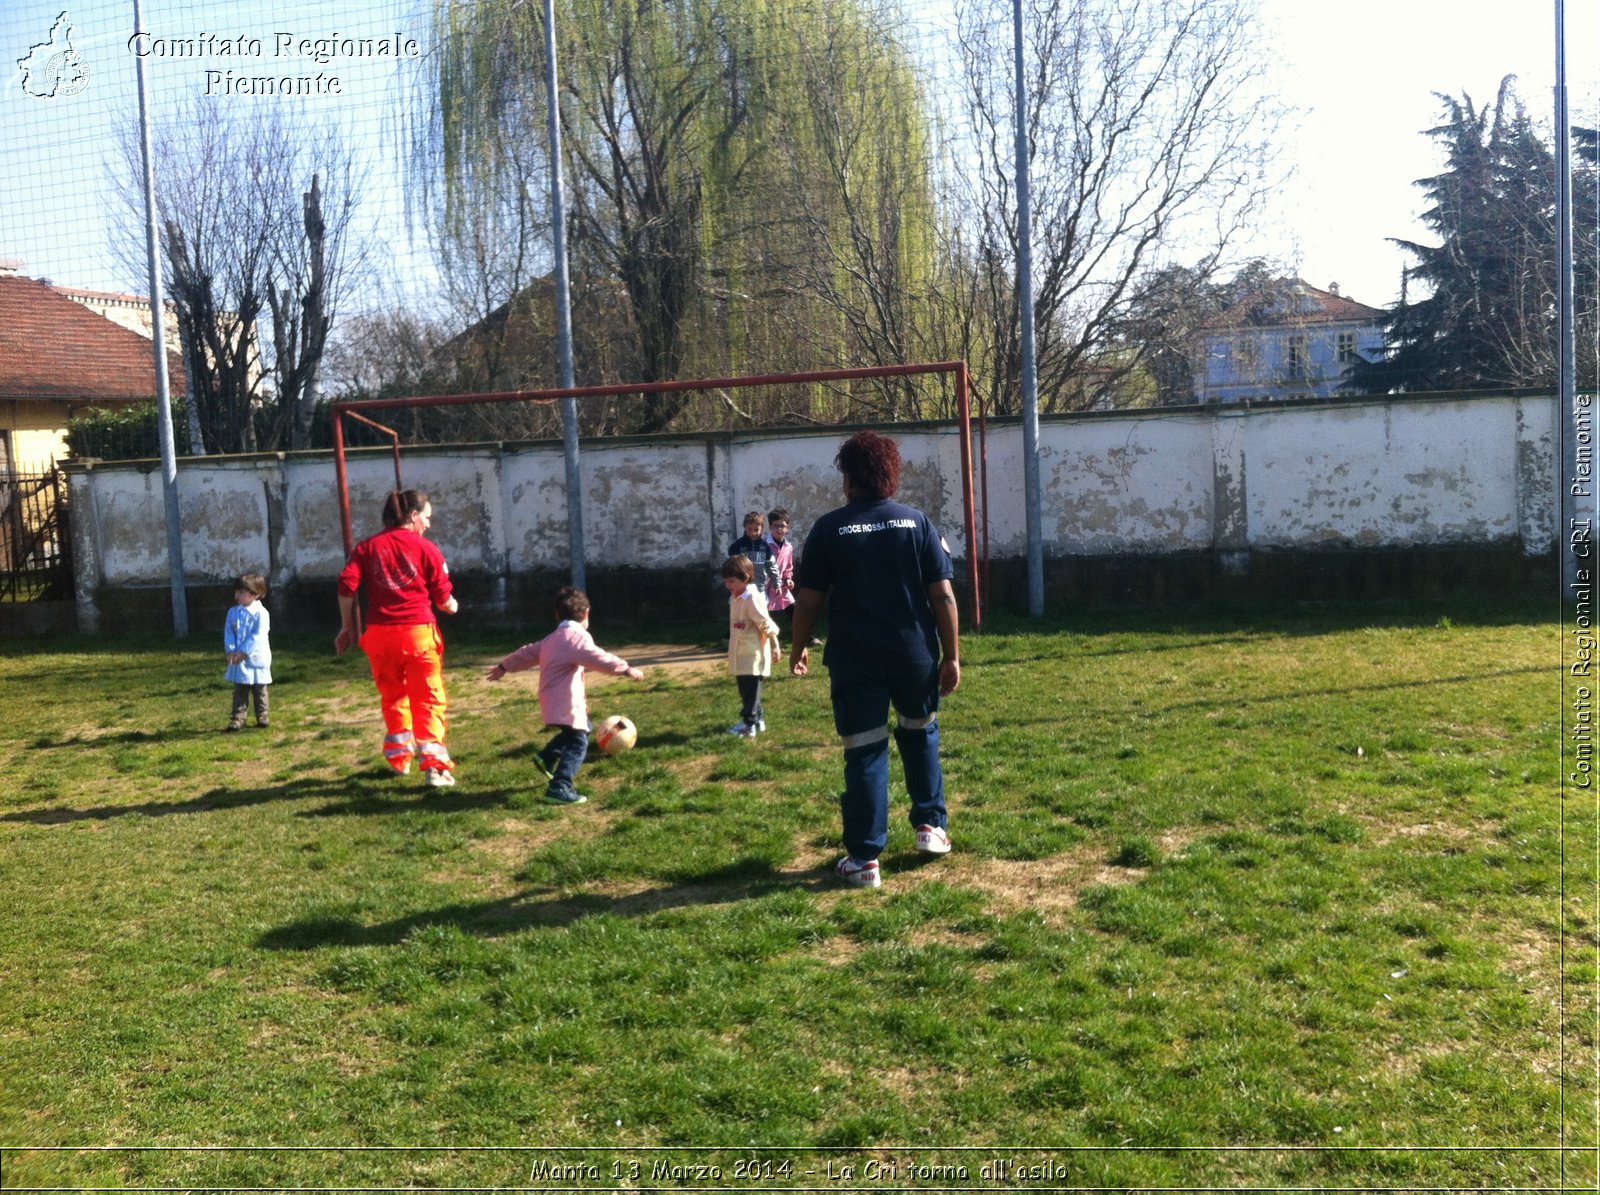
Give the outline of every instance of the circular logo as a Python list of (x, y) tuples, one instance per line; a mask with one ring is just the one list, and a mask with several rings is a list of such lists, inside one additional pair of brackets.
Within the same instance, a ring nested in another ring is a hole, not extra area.
[(67, 50), (54, 53), (48, 61), (43, 73), (45, 79), (50, 85), (49, 95), (59, 97), (70, 96), (82, 92), (87, 85), (90, 71), (77, 51)]

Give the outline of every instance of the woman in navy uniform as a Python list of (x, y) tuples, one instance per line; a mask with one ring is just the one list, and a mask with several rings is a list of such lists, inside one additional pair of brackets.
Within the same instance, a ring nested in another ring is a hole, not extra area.
[(834, 462), (843, 475), (846, 505), (818, 518), (807, 537), (797, 573), (790, 671), (802, 677), (810, 670), (807, 644), (820, 611), (829, 610), (828, 638), (823, 661), (829, 671), (835, 725), (843, 744), (845, 788), (840, 800), (846, 855), (835, 867), (838, 878), (853, 886), (877, 888), (882, 882), (878, 859), (886, 844), (888, 819), (888, 715), (892, 706), (898, 721), (892, 732), (904, 766), (917, 850), (937, 856), (950, 852), (939, 745), (938, 706), (960, 683), (958, 618), (949, 553), (932, 521), (920, 511), (892, 500), (899, 487), (901, 460), (896, 442), (876, 432), (862, 431), (842, 443)]

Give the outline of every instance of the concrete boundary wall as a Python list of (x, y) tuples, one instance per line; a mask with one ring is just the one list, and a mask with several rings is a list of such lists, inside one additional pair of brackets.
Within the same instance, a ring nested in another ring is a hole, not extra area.
[[(1369, 549), (1495, 549), (1537, 558), (1555, 552), (1555, 400), (1551, 395), (1387, 398), (1348, 402), (1190, 408), (1047, 418), (1040, 427), (1046, 556), (1058, 560), (1158, 558), (1203, 553), (1228, 567), (1256, 553)], [(843, 431), (831, 429), (585, 441), (581, 448), (589, 570), (697, 571), (715, 566), (748, 509), (790, 508), (801, 541), (815, 516), (841, 502), (840, 481), (831, 461)], [(219, 586), (241, 571), (265, 571), (276, 591), (330, 584), (344, 561), (330, 452), (181, 459), (178, 482), (187, 580), (195, 586)], [(414, 448), (404, 452), (405, 482), (430, 493), (436, 512), (433, 533), (458, 577), (494, 582), (567, 571), (564, 467), (559, 443)], [(80, 629), (97, 630), (108, 593), (168, 586), (162, 482), (156, 462), (81, 462), (68, 466)], [(934, 516), (957, 558), (967, 556), (961, 502), (959, 434), (951, 424), (892, 428), (906, 460), (900, 497)], [(1009, 420), (990, 427), (987, 441), (990, 555), (999, 563), (1026, 554), (1021, 425)], [(353, 453), (349, 473), (357, 538), (378, 530), (378, 509), (392, 482), (391, 458), (385, 450)]]

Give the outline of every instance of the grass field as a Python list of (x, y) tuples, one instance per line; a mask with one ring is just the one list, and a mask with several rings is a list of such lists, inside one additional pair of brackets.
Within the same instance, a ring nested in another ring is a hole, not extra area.
[(334, 660), (325, 641), (276, 637), (273, 729), (222, 736), (228, 700), (219, 641), (56, 640), (0, 653), (0, 1161), (3, 1187), (933, 1188), (1593, 1189), (1596, 1109), (1594, 801), (1561, 787), (1561, 629), (1552, 611), (1439, 606), (1249, 616), (1148, 616), (993, 626), (966, 640), (964, 685), (941, 714), (956, 853), (927, 863), (914, 854), (898, 791), (881, 892), (836, 889), (838, 762), (823, 676), (771, 683), (767, 735), (751, 744), (722, 733), (738, 712), (732, 680), (661, 643), (716, 647), (717, 628), (595, 628), (603, 646), (646, 645), (647, 681), (596, 684), (594, 713), (627, 712), (641, 727), (639, 748), (583, 770), (584, 808), (540, 805), (528, 748), (541, 741), (531, 674), (490, 686), (481, 669), (521, 639), (447, 631), (459, 787), (436, 793), (384, 773), (375, 698), (361, 657)]

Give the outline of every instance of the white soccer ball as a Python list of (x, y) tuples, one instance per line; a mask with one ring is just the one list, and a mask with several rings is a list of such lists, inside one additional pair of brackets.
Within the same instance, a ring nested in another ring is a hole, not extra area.
[(627, 717), (620, 715), (613, 715), (606, 718), (597, 726), (594, 737), (601, 751), (608, 755), (615, 755), (634, 747), (637, 737), (637, 728)]

